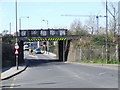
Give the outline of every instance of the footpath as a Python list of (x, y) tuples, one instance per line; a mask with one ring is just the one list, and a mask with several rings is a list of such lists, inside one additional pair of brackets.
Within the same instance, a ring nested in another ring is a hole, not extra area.
[(18, 71), (16, 66), (12, 67), (7, 70), (1, 72), (1, 80), (0, 81), (8, 79), (22, 72), (28, 67), (28, 63), (27, 62), (18, 66)]
[[(49, 52), (44, 52), (43, 55), (49, 55), (50, 57), (54, 57), (55, 59), (56, 55), (56, 54)], [(42, 50), (42, 52), (43, 52), (43, 51)]]

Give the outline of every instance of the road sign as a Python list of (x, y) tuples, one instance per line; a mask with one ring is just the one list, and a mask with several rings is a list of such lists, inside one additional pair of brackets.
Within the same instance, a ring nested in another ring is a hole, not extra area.
[(15, 54), (19, 54), (18, 49), (17, 51), (16, 49)]
[(15, 49), (18, 50), (19, 48), (19, 47), (18, 43), (15, 43)]
[(52, 36), (63, 36), (67, 35), (67, 29), (30, 29), (26, 30), (20, 30), (20, 37), (39, 37)]

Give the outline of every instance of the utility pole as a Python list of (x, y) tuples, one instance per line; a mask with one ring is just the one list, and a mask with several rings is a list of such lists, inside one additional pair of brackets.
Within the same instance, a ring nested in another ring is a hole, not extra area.
[(107, 4), (107, 0), (106, 1), (106, 65), (108, 62), (109, 58), (108, 54), (109, 56), (108, 52), (109, 54), (108, 45), (108, 11), (107, 13), (108, 8)]
[(118, 3), (118, 38), (117, 36), (118, 40), (117, 38), (118, 44), (118, 60), (120, 64), (120, 0)]

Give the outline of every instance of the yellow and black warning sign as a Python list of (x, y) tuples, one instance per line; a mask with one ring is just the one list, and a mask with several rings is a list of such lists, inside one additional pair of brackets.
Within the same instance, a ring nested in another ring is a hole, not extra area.
[(41, 38), (39, 39), (28, 39), (28, 41), (58, 41), (63, 40), (67, 40), (67, 38)]

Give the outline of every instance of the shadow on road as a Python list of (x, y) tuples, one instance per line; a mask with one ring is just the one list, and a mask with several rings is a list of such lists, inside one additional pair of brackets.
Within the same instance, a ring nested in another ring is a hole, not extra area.
[(25, 62), (26, 60), (29, 64), (28, 67), (32, 67), (43, 66), (49, 65), (51, 63), (56, 63), (57, 65), (62, 63), (57, 63), (59, 62), (63, 62), (57, 59), (25, 59)]

